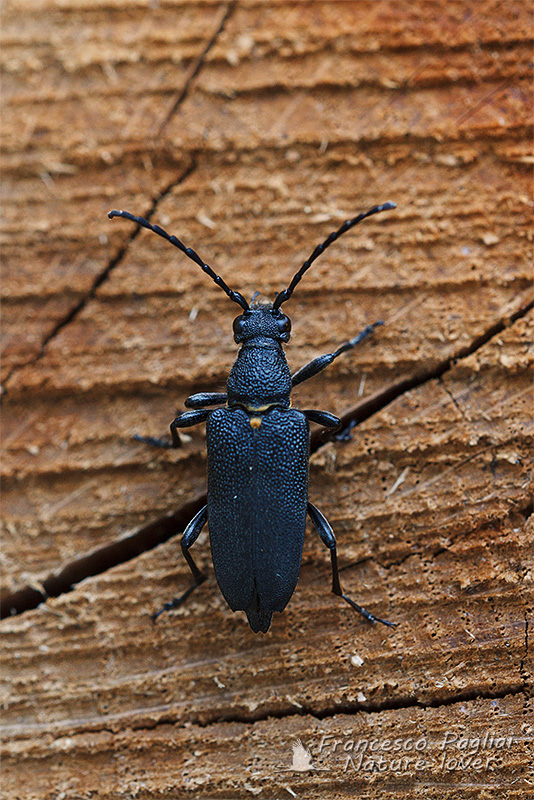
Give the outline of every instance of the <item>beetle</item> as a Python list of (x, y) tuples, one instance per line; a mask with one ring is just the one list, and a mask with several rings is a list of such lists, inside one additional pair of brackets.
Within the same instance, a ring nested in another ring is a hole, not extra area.
[(328, 412), (314, 409), (300, 410), (291, 407), (290, 394), (294, 387), (313, 377), (368, 336), (382, 321), (370, 325), (332, 352), (318, 357), (291, 374), (282, 346), (290, 340), (291, 322), (281, 309), (314, 261), (337, 239), (367, 217), (397, 207), (393, 202), (385, 202), (348, 220), (316, 247), (285, 288), (277, 293), (273, 303), (256, 303), (257, 291), (249, 304), (242, 294), (231, 289), (195, 251), (157, 225), (126, 211), (112, 210), (107, 216), (128, 219), (166, 239), (196, 263), (242, 310), (233, 322), (234, 341), (241, 347), (227, 380), (226, 393), (203, 392), (192, 395), (185, 400), (186, 411), (170, 424), (172, 442), (145, 437), (135, 437), (152, 445), (181, 447), (178, 429), (206, 422), (208, 477), (207, 503), (186, 526), (181, 539), (182, 552), (195, 580), (182, 595), (167, 603), (152, 616), (154, 620), (163, 612), (179, 607), (206, 578), (191, 556), (190, 550), (208, 520), (213, 564), (218, 585), (232, 611), (245, 610), (252, 632), (268, 632), (274, 611), (282, 612), (293, 595), (299, 574), (307, 514), (331, 555), (332, 591), (368, 620), (394, 626), (390, 622), (378, 618), (343, 593), (340, 583), (335, 537), (330, 524), (318, 508), (308, 500), (309, 442), (309, 421), (334, 429), (341, 425), (339, 418)]

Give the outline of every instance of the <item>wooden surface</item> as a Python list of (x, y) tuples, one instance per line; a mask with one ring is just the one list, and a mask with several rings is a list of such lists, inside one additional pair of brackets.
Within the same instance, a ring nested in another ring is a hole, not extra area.
[[(532, 400), (529, 343), (532, 339), (531, 22), (527, 3), (489, 0), (338, 2), (173, 2), (22, 0), (3, 4), (3, 378), (3, 610), (3, 691), (3, 796), (7, 798), (351, 798), (524, 798), (532, 792), (532, 622)], [(232, 614), (216, 589), (205, 533), (194, 549), (211, 576), (183, 608), (151, 625), (149, 614), (190, 582), (175, 537), (202, 501), (205, 485), (204, 431), (195, 427), (181, 452), (156, 452), (132, 440), (135, 431), (160, 436), (191, 391), (221, 390), (236, 353), (230, 326), (237, 309), (191, 262), (156, 237), (105, 215), (112, 206), (143, 214), (179, 235), (248, 297), (257, 289), (272, 299), (319, 241), (350, 215), (389, 199), (399, 207), (347, 234), (314, 265), (286, 308), (294, 323), (288, 358), (294, 369), (381, 317), (386, 323), (373, 338), (294, 392), (294, 406), (323, 408), (360, 422), (350, 443), (321, 442), (312, 459), (310, 495), (335, 527), (345, 591), (398, 628), (371, 627), (330, 594), (328, 555), (310, 530), (296, 594), (267, 635), (252, 635), (243, 614)], [(311, 752), (313, 770), (292, 771), (292, 747), (299, 738)]]

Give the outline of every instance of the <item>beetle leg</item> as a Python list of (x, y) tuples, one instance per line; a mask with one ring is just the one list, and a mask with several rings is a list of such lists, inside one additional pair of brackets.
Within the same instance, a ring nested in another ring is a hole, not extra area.
[(197, 539), (207, 520), (207, 505), (205, 505), (192, 519), (185, 529), (181, 539), (181, 544), (182, 552), (193, 574), (194, 582), (181, 596), (168, 602), (158, 611), (152, 615), (153, 623), (164, 612), (177, 608), (186, 600), (196, 587), (200, 585), (205, 581), (206, 577), (200, 570), (195, 563), (189, 551), (189, 549)]
[(172, 441), (165, 437), (159, 438), (147, 436), (147, 437), (136, 434), (132, 437), (136, 440), (147, 444), (151, 446), (168, 449), (180, 448), (182, 445), (177, 429), (181, 427), (189, 427), (205, 421), (211, 412), (210, 410), (201, 409), (192, 411), (185, 412), (179, 416), (172, 422), (170, 426)]
[(184, 403), (187, 408), (193, 408), (197, 409), (212, 405), (225, 404), (227, 400), (227, 393), (212, 393), (202, 392), (189, 396)]
[(351, 432), (357, 423), (355, 420), (351, 420), (343, 429), (333, 434), (332, 438), (336, 441), (344, 442), (348, 442), (352, 440), (352, 436)]
[(153, 447), (156, 447), (164, 449), (171, 449), (176, 446), (181, 447), (181, 443), (174, 445), (172, 441), (169, 441), (168, 437), (161, 437), (143, 436), (138, 434), (134, 434), (132, 438), (138, 441)]
[(307, 502), (307, 512), (316, 528), (322, 541), (329, 549), (331, 554), (332, 574), (332, 592), (343, 599), (353, 608), (361, 614), (368, 620), (372, 622), (379, 622), (390, 627), (395, 627), (394, 623), (378, 618), (362, 607), (357, 604), (350, 598), (344, 594), (341, 588), (337, 560), (336, 540), (331, 526), (319, 509), (310, 502)]
[(302, 412), (307, 418), (309, 420), (323, 426), (333, 428), (338, 428), (341, 424), (341, 420), (334, 415), (328, 412), (317, 410), (303, 410)]
[(355, 336), (343, 344), (334, 352), (317, 357), (307, 364), (300, 368), (297, 372), (292, 375), (292, 385), (293, 387), (303, 382), (316, 375), (335, 360), (341, 354), (351, 349), (372, 333), (376, 327), (384, 323), (380, 320), (377, 322), (368, 326)]
[(203, 409), (199, 409), (186, 412), (177, 417), (170, 425), (173, 447), (181, 447), (181, 442), (178, 431), (177, 429), (181, 427), (189, 427), (205, 421), (211, 413), (211, 410)]

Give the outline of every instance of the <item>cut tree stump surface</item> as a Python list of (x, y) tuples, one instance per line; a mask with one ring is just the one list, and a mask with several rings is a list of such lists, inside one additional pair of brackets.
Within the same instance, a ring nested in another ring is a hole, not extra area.
[[(2, 791), (5, 798), (285, 798), (525, 798), (532, 790), (532, 564), (532, 276), (531, 17), (526, 3), (491, 0), (435, 2), (208, 2), (8, 0), (3, 7), (3, 430), (3, 752)], [(193, 391), (221, 391), (236, 354), (230, 325), (238, 310), (200, 270), (167, 243), (127, 222), (106, 220), (109, 208), (126, 208), (177, 234), (248, 298), (257, 290), (272, 299), (318, 243), (350, 216), (390, 199), (398, 208), (367, 220), (330, 248), (308, 273), (285, 308), (294, 323), (287, 356), (293, 370), (380, 318), (386, 322), (371, 338), (293, 393), (295, 408), (323, 408), (356, 422), (351, 441), (334, 443), (314, 429), (309, 494), (335, 528), (345, 593), (398, 627), (371, 626), (330, 593), (329, 554), (311, 530), (306, 540), (299, 584), (290, 604), (265, 636), (252, 634), (243, 613), (232, 614), (217, 590), (205, 532), (194, 549), (209, 578), (185, 606), (151, 624), (150, 614), (189, 585), (190, 576), (177, 535), (204, 501), (206, 464), (204, 426), (190, 429), (181, 451), (155, 451), (131, 439), (134, 433), (160, 436)]]

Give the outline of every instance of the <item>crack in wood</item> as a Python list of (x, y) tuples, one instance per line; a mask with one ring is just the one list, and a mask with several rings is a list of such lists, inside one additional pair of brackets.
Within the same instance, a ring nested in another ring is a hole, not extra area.
[[(301, 704), (297, 707), (292, 703), (283, 708), (270, 708), (266, 702), (263, 709), (257, 712), (242, 712), (227, 714), (215, 712), (211, 714), (203, 713), (201, 717), (188, 719), (188, 724), (204, 730), (214, 724), (229, 724), (234, 723), (252, 725), (271, 719), (284, 719), (302, 717), (311, 717), (320, 722), (338, 716), (351, 716), (361, 713), (372, 715), (392, 711), (414, 708), (422, 709), (451, 707), (460, 703), (473, 702), (479, 700), (499, 700), (524, 694), (526, 699), (529, 694), (529, 685), (526, 679), (516, 684), (510, 684), (494, 691), (472, 689), (459, 691), (444, 697), (425, 700), (408, 695), (390, 698), (379, 703), (365, 702), (346, 702), (334, 703), (319, 710), (310, 705)], [(67, 723), (69, 727), (69, 736), (74, 737), (90, 734), (107, 733), (114, 735), (123, 730), (125, 719), (119, 715), (114, 718), (114, 726), (110, 720), (101, 725), (86, 723), (83, 728), (75, 733), (71, 731), (71, 721)], [(181, 718), (169, 711), (161, 715), (158, 719), (136, 723), (128, 719), (127, 726), (132, 731), (151, 731), (165, 725), (177, 725)], [(57, 736), (61, 734), (61, 725), (52, 725), (45, 730), (42, 725), (43, 733), (53, 733)]]
[[(427, 369), (397, 383), (393, 383), (341, 417), (343, 428), (348, 431), (387, 406), (402, 395), (432, 380), (440, 380), (444, 374), (454, 367), (458, 362), (472, 355), (479, 349), (514, 323), (528, 314), (534, 307), (534, 299), (508, 316), (501, 319), (473, 340), (471, 344), (461, 348), (455, 353), (431, 368)], [(335, 435), (330, 434), (326, 437), (323, 429), (314, 433), (311, 438), (311, 452), (315, 452), (325, 441), (333, 439)]]
[[(526, 693), (529, 687), (526, 680), (518, 684), (506, 686), (494, 692), (474, 689), (470, 690), (462, 690), (446, 697), (429, 700), (424, 700), (409, 696), (390, 698), (380, 703), (373, 704), (372, 702), (336, 703), (319, 711), (302, 704), (297, 708), (292, 705), (286, 709), (269, 710), (256, 714), (214, 715), (212, 720), (190, 721), (199, 727), (206, 727), (211, 724), (222, 722), (226, 723), (239, 722), (248, 724), (263, 721), (269, 718), (283, 719), (288, 717), (305, 716), (311, 716), (318, 720), (322, 720), (339, 715), (352, 715), (362, 712), (370, 714), (377, 714), (386, 711), (414, 708), (439, 708), (482, 699), (494, 700)], [(176, 724), (176, 719), (155, 722), (154, 728), (159, 724)]]
[(232, 17), (238, 0), (232, 0), (227, 6), (220, 22), (217, 28), (198, 59), (196, 64), (184, 84), (176, 99), (164, 118), (156, 134), (156, 139), (160, 136), (167, 125), (173, 117), (179, 108), (189, 95), (193, 83), (204, 66), (207, 55), (213, 47), (224, 30), (228, 21)]
[[(26, 362), (15, 365), (6, 376), (2, 393), (2, 399), (7, 396), (9, 383), (14, 374), (27, 367), (33, 365), (43, 358), (49, 343), (68, 325), (75, 320), (88, 304), (95, 296), (100, 286), (108, 279), (115, 269), (122, 261), (132, 243), (140, 233), (141, 228), (138, 224), (126, 241), (108, 262), (106, 266), (96, 275), (89, 289), (72, 308), (70, 308), (45, 337), (42, 342), (38, 353)], [(191, 163), (178, 178), (174, 180), (155, 198), (145, 216), (146, 219), (150, 220), (162, 200), (177, 186), (181, 185), (198, 167), (193, 153)]]
[(438, 380), (440, 384), (443, 389), (447, 394), (458, 411), (464, 420), (467, 419), (464, 412), (459, 403), (456, 399), (452, 393), (439, 376)]
[(526, 685), (529, 676), (525, 668), (525, 663), (528, 656), (529, 650), (529, 619), (527, 613), (525, 612), (525, 624), (524, 647), (524, 655), (520, 662), (519, 668), (519, 672)]
[[(54, 326), (43, 340), (38, 353), (26, 362), (14, 366), (7, 374), (2, 391), (2, 397), (7, 396), (8, 391), (7, 387), (12, 376), (23, 368), (34, 364), (42, 358), (50, 341), (54, 339), (60, 331), (76, 319), (79, 314), (95, 295), (98, 289), (109, 277), (117, 265), (121, 263), (131, 244), (139, 234), (142, 226), (137, 226), (127, 241), (109, 261), (107, 265), (96, 275), (89, 290)], [(156, 138), (160, 136), (163, 130), (180, 106), (189, 95), (192, 84), (201, 70), (208, 54), (216, 42), (234, 11), (238, 0), (231, 0), (227, 7), (217, 28), (201, 54), (195, 66), (171, 108), (163, 120), (158, 130)], [(177, 180), (172, 181), (153, 201), (147, 213), (143, 215), (147, 220), (151, 219), (159, 204), (175, 187), (183, 183), (197, 167), (195, 153), (191, 153), (191, 163)]]

